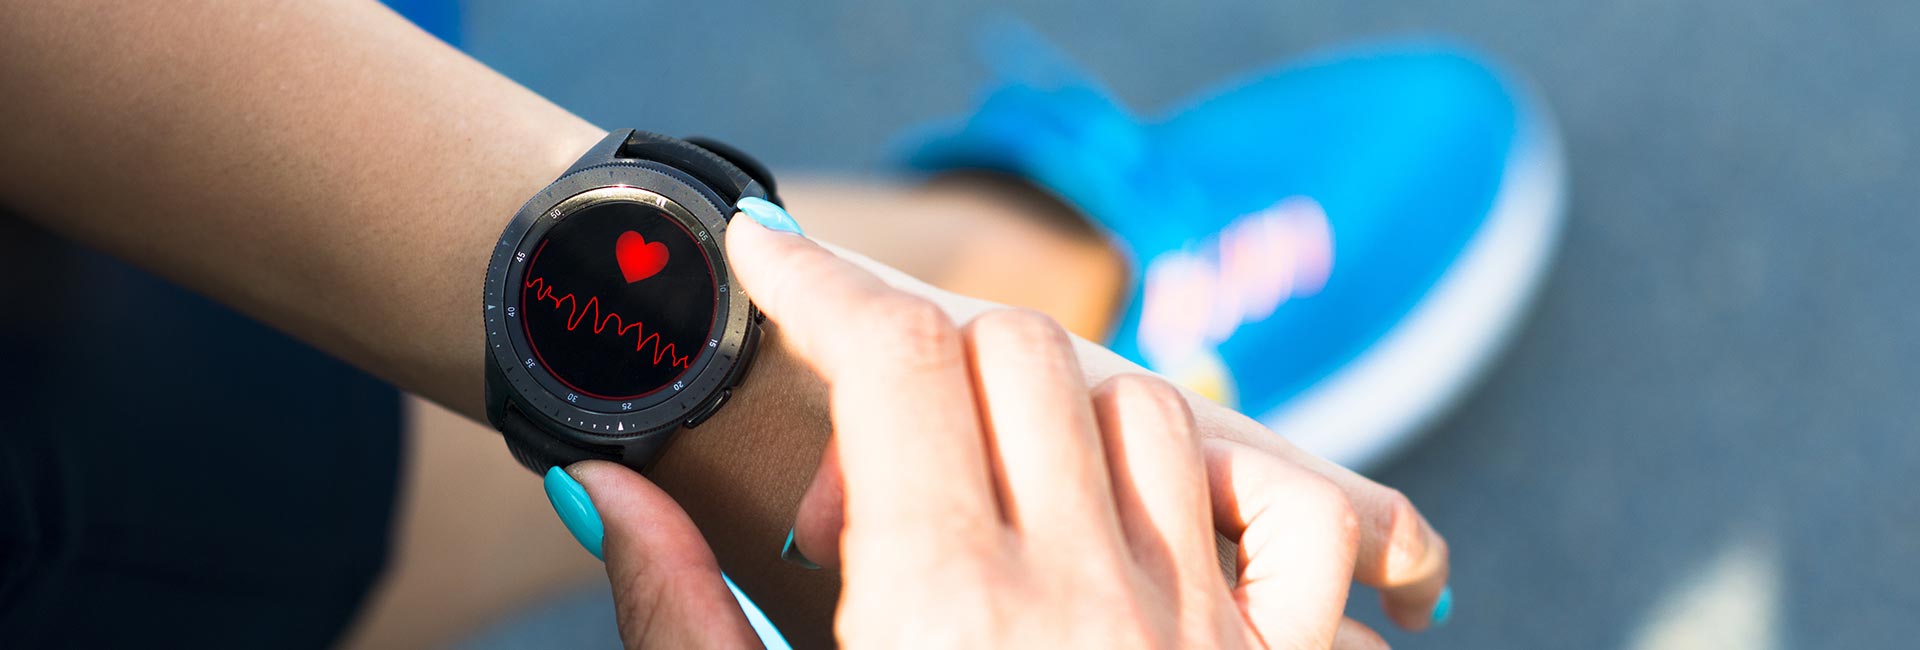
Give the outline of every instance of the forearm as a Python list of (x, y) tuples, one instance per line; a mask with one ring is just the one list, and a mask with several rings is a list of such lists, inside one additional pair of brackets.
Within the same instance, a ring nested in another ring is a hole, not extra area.
[[(15, 128), (0, 144), (0, 200), (43, 225), (167, 276), (471, 418), (482, 420), (481, 282), (487, 259), (509, 216), (604, 134), (598, 129), (437, 41), (374, 3), (60, 3), (15, 3), (0, 11), (0, 85), (9, 90), (0, 121)], [(753, 376), (715, 420), (682, 436), (652, 476), (683, 502), (747, 590), (768, 595), (769, 612), (797, 641), (827, 639), (834, 597), (832, 576), (777, 564), (778, 548), (828, 431), (818, 379), (786, 357), (776, 335), (769, 335)]]
[(375, 3), (241, 3), (193, 2), (12, 3), (0, 25), (0, 83), (8, 90), (0, 117), (13, 131), (0, 142), (0, 199), (42, 224), (190, 286), (392, 381), (471, 416), (481, 414), (481, 360), (477, 341), (480, 273), (504, 219), (599, 137), (592, 126), (424, 34)]

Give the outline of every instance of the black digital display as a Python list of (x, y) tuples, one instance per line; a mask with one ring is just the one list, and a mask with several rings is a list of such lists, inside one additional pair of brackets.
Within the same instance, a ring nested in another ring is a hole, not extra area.
[(590, 204), (564, 216), (548, 230), (527, 261), (520, 288), (519, 317), (534, 358), (559, 382), (580, 395), (611, 401), (633, 400), (656, 392), (682, 378), (705, 348), (717, 311), (715, 272), (706, 252), (683, 223), (661, 208), (629, 199)]

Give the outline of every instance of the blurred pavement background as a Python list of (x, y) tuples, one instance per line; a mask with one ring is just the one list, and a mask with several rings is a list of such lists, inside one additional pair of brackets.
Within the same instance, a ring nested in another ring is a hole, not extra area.
[[(1911, 207), (1920, 202), (1920, 82), (1920, 3), (1557, 1), (1174, 3), (1041, 2), (1016, 4), (821, 1), (801, 3), (471, 0), (466, 8), (466, 47), (483, 61), (597, 123), (720, 136), (786, 171), (888, 172), (886, 145), (903, 126), (967, 110), (986, 77), (971, 47), (975, 27), (997, 11), (1023, 18), (1098, 74), (1131, 106), (1149, 111), (1219, 78), (1350, 39), (1443, 34), (1480, 46), (1531, 77), (1559, 117), (1571, 163), (1571, 212), (1562, 250), (1537, 309), (1485, 384), (1423, 441), (1375, 476), (1407, 492), (1454, 544), (1456, 611), (1448, 629), (1418, 638), (1390, 631), (1369, 592), (1356, 595), (1355, 610), (1401, 648), (1888, 648), (1920, 645), (1920, 376), (1920, 225)], [(589, 598), (560, 607), (612, 639), (609, 615)], [(477, 645), (494, 648), (542, 638), (522, 627)]]

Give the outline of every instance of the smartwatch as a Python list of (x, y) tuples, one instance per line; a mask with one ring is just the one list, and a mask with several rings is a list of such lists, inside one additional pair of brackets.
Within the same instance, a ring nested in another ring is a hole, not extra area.
[(766, 169), (734, 148), (704, 138), (680, 139), (629, 129), (615, 130), (521, 208), (505, 228), (487, 268), (484, 294), (486, 414), (518, 461), (537, 473), (587, 459), (612, 460), (644, 471), (680, 428), (694, 429), (724, 405), (751, 366), (764, 318), (736, 284), (726, 259), (724, 233), (738, 201), (751, 196), (780, 204)]

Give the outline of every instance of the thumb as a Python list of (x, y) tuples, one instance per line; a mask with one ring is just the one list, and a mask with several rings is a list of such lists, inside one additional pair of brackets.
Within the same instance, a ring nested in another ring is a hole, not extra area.
[[(716, 560), (694, 523), (666, 493), (634, 471), (612, 462), (589, 461), (573, 464), (565, 472), (551, 471), (547, 478), (549, 495), (559, 510), (564, 500), (554, 494), (567, 492), (566, 483), (574, 483), (573, 489), (585, 488), (581, 505), (596, 515), (605, 531), (599, 545), (607, 567), (621, 636), (627, 648), (759, 648), (760, 642), (722, 576)], [(563, 511), (561, 516), (572, 527), (573, 518)]]

